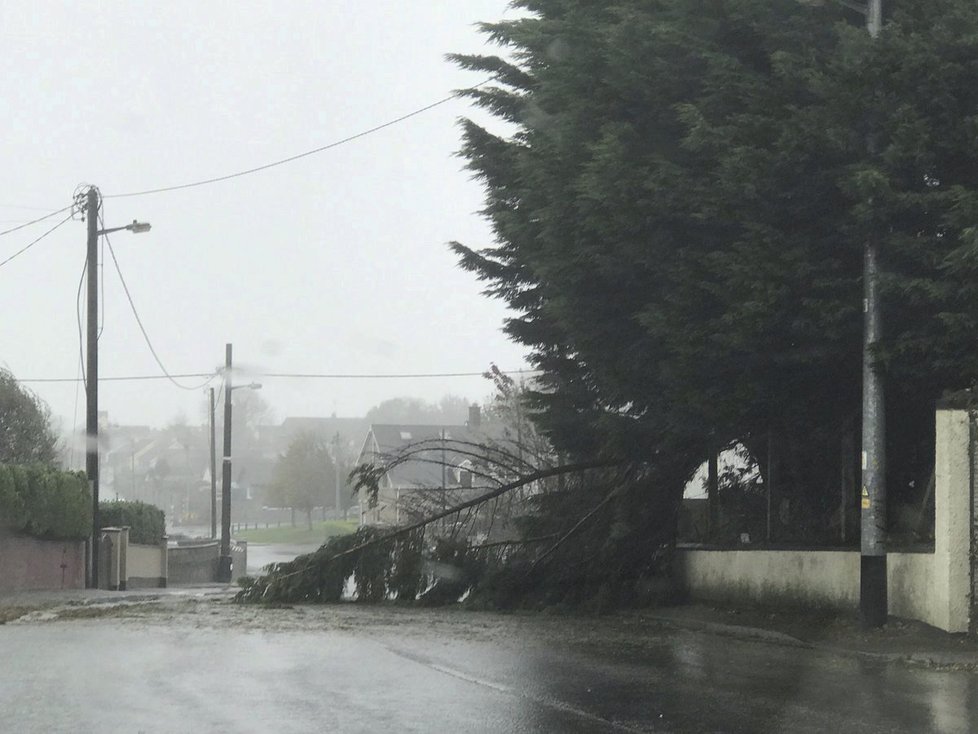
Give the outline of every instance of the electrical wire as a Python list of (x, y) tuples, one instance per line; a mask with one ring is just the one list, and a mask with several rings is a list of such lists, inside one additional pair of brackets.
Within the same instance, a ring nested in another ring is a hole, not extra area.
[(115, 254), (109, 236), (103, 234), (116, 270), (118, 274), (128, 301), (138, 326), (154, 359), (165, 377), (178, 388), (190, 391), (197, 391), (208, 385), (219, 375), (215, 372), (208, 375), (208, 379), (200, 385), (192, 386), (184, 385), (177, 381), (174, 376), (169, 373), (161, 360), (152, 343), (139, 315)]
[[(485, 375), (485, 371), (473, 372), (418, 373), (381, 373), (363, 374), (341, 373), (254, 373), (255, 377), (272, 378), (323, 379), (415, 379), (440, 378), (481, 377)], [(500, 371), (504, 374), (513, 374), (536, 373), (541, 370), (514, 370), (510, 371)]]
[(81, 272), (76, 297), (76, 316), (78, 333), (79, 361), (81, 372), (81, 381), (85, 386), (87, 392), (87, 383), (85, 371), (84, 346), (84, 342), (82, 326), (81, 305), (81, 295), (87, 269), (87, 257)]
[[(463, 377), (482, 377), (486, 372), (458, 372), (454, 373), (412, 373), (390, 374), (320, 374), (298, 373), (251, 373), (253, 377), (307, 379), (411, 379)], [(221, 375), (223, 371), (154, 375), (134, 375), (110, 377), (99, 377), (99, 381), (145, 381), (178, 378), (182, 379), (201, 378), (208, 378), (206, 382), (194, 389), (201, 389)], [(64, 377), (66, 378), (31, 378), (17, 379), (23, 383), (63, 383), (76, 382), (77, 378)], [(501, 374), (536, 374), (541, 370), (501, 370)]]
[(140, 196), (174, 191), (212, 184), (259, 172), (295, 161), (351, 142), (400, 123), (458, 98), (467, 92), (487, 84), (491, 78), (465, 89), (455, 91), (450, 95), (396, 118), (344, 138), (289, 157), (240, 171), (220, 176), (181, 184), (138, 191), (112, 194), (104, 194), (102, 198), (122, 198)]
[(3, 236), (43, 221), (69, 210), (73, 210), (74, 206), (74, 203), (47, 214), (41, 217), (25, 222), (14, 227), (0, 232), (0, 236)]
[[(116, 382), (139, 381), (166, 380), (171, 379), (210, 378), (199, 389), (205, 387), (217, 377), (218, 373), (203, 372), (199, 373), (182, 373), (163, 375), (145, 375), (113, 376), (99, 376), (99, 382)], [(18, 379), (18, 382), (27, 383), (66, 383), (77, 382), (82, 378), (72, 378), (36, 378)]]
[(47, 206), (42, 207), (38, 206), (34, 206), (11, 204), (0, 204), (0, 208), (5, 209), (17, 209), (39, 211), (47, 212), (51, 211), (51, 207)]
[[(82, 382), (79, 378), (75, 385), (74, 405), (72, 415), (72, 435), (77, 427), (79, 388)], [(69, 464), (69, 468), (74, 466), (75, 446), (76, 441), (71, 441)], [(79, 360), (79, 376), (83, 375), (83, 362), (81, 358)]]
[[(101, 252), (98, 267), (98, 271), (100, 294), (100, 302), (98, 314), (100, 322), (97, 329), (96, 341), (100, 340), (105, 327), (105, 289), (104, 266), (105, 245), (103, 240), (101, 244)], [(104, 230), (104, 224), (100, 213), (99, 220)]]
[(37, 244), (53, 232), (72, 219), (72, 216), (70, 215), (22, 248), (2, 261), (0, 261), (0, 267), (2, 267)]

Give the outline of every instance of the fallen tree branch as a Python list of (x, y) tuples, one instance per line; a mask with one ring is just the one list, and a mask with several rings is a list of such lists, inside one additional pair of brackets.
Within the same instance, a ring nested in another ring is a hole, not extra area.
[(622, 488), (626, 486), (626, 482), (622, 481), (600, 502), (582, 517), (548, 549), (533, 561), (527, 573), (532, 572), (537, 566), (541, 562), (554, 553), (560, 545), (561, 545), (575, 533), (591, 518), (600, 510), (608, 504), (622, 491)]
[(470, 550), (479, 550), (510, 545), (529, 545), (554, 539), (558, 537), (557, 533), (525, 539), (514, 539), (497, 541), (469, 546)]
[(304, 567), (278, 577), (280, 580), (304, 573), (316, 563), (327, 564), (365, 549), (394, 539), (417, 530), (448, 516), (482, 504), (506, 493), (537, 481), (562, 474), (583, 472), (587, 470), (615, 466), (620, 462), (604, 460), (554, 467), (534, 472), (477, 497), (444, 510), (422, 520), (395, 530), (383, 536), (367, 541), (321, 561), (313, 560)]

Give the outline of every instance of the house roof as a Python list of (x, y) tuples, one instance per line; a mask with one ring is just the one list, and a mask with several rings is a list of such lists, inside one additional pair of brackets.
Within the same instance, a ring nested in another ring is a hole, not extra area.
[(404, 488), (458, 486), (457, 476), (451, 469), (471, 458), (461, 451), (458, 442), (484, 443), (488, 436), (485, 426), (474, 428), (462, 425), (396, 424), (372, 424), (356, 463), (368, 463), (386, 455), (394, 454), (416, 444), (424, 443), (412, 460), (396, 466), (386, 475), (392, 486)]
[(368, 429), (367, 422), (362, 418), (338, 417), (334, 416), (328, 417), (312, 417), (297, 416), (284, 418), (280, 427), (283, 433), (291, 436), (301, 432), (310, 432), (331, 435), (338, 433), (342, 436), (353, 434), (360, 434)]

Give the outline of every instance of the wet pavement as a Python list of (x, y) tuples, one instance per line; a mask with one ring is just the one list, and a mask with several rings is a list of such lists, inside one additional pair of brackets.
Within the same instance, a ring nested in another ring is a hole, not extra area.
[(247, 574), (254, 576), (260, 575), (264, 567), (269, 564), (292, 561), (299, 555), (311, 553), (318, 549), (319, 545), (313, 544), (300, 545), (280, 544), (248, 543)]
[(978, 676), (970, 672), (932, 670), (841, 656), (784, 640), (752, 640), (659, 624), (637, 614), (606, 618), (579, 618), (348, 605), (263, 607), (231, 605), (226, 592), (211, 589), (125, 598), (123, 603), (53, 603), (0, 626), (0, 732), (381, 732), (973, 732), (978, 724)]

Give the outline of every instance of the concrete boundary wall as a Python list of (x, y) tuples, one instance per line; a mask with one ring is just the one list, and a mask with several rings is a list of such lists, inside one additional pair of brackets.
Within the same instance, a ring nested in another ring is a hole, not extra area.
[(165, 536), (159, 545), (148, 545), (131, 543), (129, 539), (129, 527), (116, 528), (107, 527), (102, 529), (100, 536), (101, 544), (99, 582), (100, 588), (112, 590), (123, 590), (133, 588), (162, 588), (167, 586), (167, 544)]
[[(218, 540), (204, 540), (200, 541), (184, 541), (171, 545), (168, 549), (168, 584), (173, 585), (212, 583), (217, 582), (220, 546)], [(247, 574), (247, 542), (232, 540), (231, 546), (232, 566), (232, 582)]]
[[(970, 546), (971, 490), (970, 419), (966, 410), (937, 410), (936, 425), (935, 506), (935, 545), (933, 553), (889, 553), (887, 566), (889, 614), (918, 620), (949, 632), (968, 632), (971, 606), (971, 567)], [(754, 602), (856, 609), (859, 603), (860, 555), (856, 551), (782, 550), (716, 550), (679, 548), (676, 561), (677, 579), (691, 598), (733, 602)]]
[(85, 588), (86, 576), (86, 550), (84, 541), (61, 541), (43, 540), (27, 536), (15, 535), (0, 528), (0, 591), (79, 589)]
[(218, 541), (212, 540), (194, 543), (186, 543), (168, 547), (168, 582), (170, 586), (193, 584), (212, 583), (216, 580), (218, 571), (219, 547)]
[(127, 588), (162, 588), (167, 586), (168, 571), (167, 566), (167, 548), (165, 540), (161, 545), (147, 545), (130, 543), (128, 547), (127, 570)]

